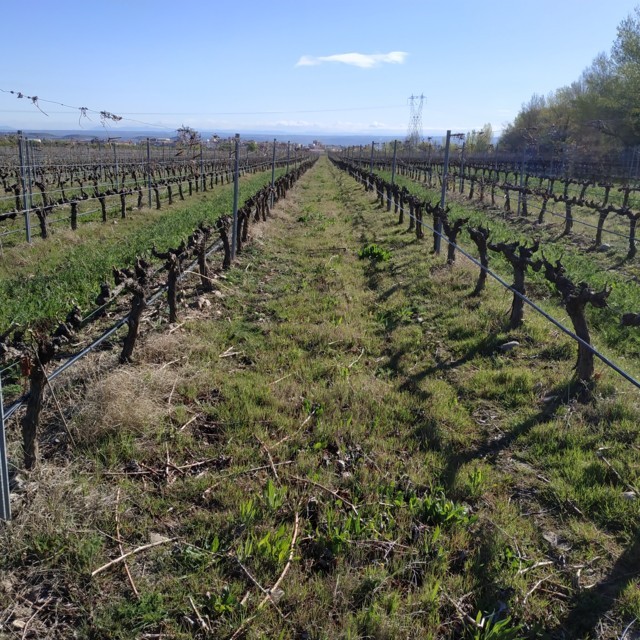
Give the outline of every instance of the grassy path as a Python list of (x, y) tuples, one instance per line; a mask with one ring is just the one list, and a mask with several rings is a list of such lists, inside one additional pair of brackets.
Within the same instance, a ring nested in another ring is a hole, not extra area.
[[(13, 582), (0, 588), (0, 621), (18, 598), (43, 589), (54, 590), (67, 618), (27, 607), (22, 615), (62, 636), (70, 627), (79, 627), (79, 637), (258, 638), (446, 638), (617, 637), (640, 612), (640, 595), (633, 578), (638, 566), (638, 501), (624, 498), (638, 477), (638, 399), (603, 373), (596, 401), (585, 406), (569, 400), (573, 346), (533, 317), (517, 333), (503, 331), (510, 300), (492, 286), (481, 300), (468, 297), (476, 275), (463, 264), (449, 270), (372, 201), (372, 197), (323, 159), (295, 187), (267, 225), (254, 228), (254, 240), (220, 284), (205, 318), (198, 314), (173, 333), (150, 337), (138, 364), (89, 381), (69, 420), (77, 444), (67, 465), (53, 452), (34, 480), (47, 487), (27, 496), (15, 522), (3, 533), (6, 550), (0, 568)], [(129, 580), (121, 563), (92, 578), (91, 571), (120, 555), (118, 536), (127, 551), (155, 541), (159, 546), (128, 557)], [(359, 251), (372, 244), (386, 251), (369, 251), (385, 260), (359, 259)], [(505, 353), (498, 346), (515, 339), (521, 346)]]

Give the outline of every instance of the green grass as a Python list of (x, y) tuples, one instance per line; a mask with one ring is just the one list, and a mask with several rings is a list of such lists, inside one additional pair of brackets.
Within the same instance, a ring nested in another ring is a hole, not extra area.
[[(138, 255), (150, 256), (151, 247), (155, 245), (161, 251), (178, 244), (195, 230), (200, 222), (211, 223), (221, 215), (232, 212), (233, 185), (223, 185), (205, 193), (195, 194), (183, 202), (176, 202), (170, 207), (165, 203), (160, 211), (146, 209), (132, 214), (125, 220), (115, 220), (105, 225), (101, 223), (82, 226), (75, 232), (68, 230), (57, 232), (48, 240), (35, 240), (32, 246), (23, 245), (4, 251), (0, 272), (0, 293), (3, 303), (0, 313), (0, 327), (7, 327), (14, 321), (27, 326), (44, 319), (62, 319), (76, 303), (86, 312), (92, 310), (101, 282), (111, 279), (111, 266), (121, 268), (132, 265)], [(242, 178), (240, 184), (240, 204), (272, 179), (269, 171)], [(284, 172), (278, 169), (277, 175)]]
[[(623, 313), (640, 309), (640, 290), (635, 279), (640, 275), (640, 268), (636, 261), (627, 262), (607, 253), (585, 251), (589, 244), (576, 225), (573, 236), (559, 238), (559, 228), (539, 227), (533, 224), (533, 215), (528, 219), (509, 217), (497, 210), (476, 208), (478, 204), (448, 192), (447, 205), (451, 207), (450, 218), (470, 217), (469, 225), (488, 225), (491, 230), (490, 242), (532, 241), (539, 239), (545, 256), (549, 261), (561, 259), (569, 277), (576, 283), (585, 281), (598, 291), (607, 286), (613, 287), (606, 309), (588, 309), (587, 314), (594, 338), (594, 344), (619, 360), (631, 356), (624, 364), (623, 368), (628, 368), (636, 374), (640, 374), (635, 361), (640, 354), (640, 333), (635, 329), (620, 326), (620, 319)], [(527, 277), (529, 295), (545, 309), (571, 329), (570, 322), (564, 311), (558, 309), (558, 295), (551, 284), (546, 281), (542, 272), (538, 273), (529, 270)], [(440, 191), (431, 190), (405, 176), (396, 176), (396, 183), (405, 186), (413, 193), (432, 202), (440, 199)], [(511, 283), (512, 274), (510, 267), (501, 255), (490, 251), (490, 267)], [(477, 255), (477, 249), (466, 233), (460, 233), (458, 243), (473, 255)], [(385, 179), (390, 180), (390, 172), (379, 172)], [(431, 225), (431, 220), (424, 220)]]
[[(461, 263), (449, 269), (385, 213), (351, 180), (323, 160), (298, 183), (256, 241), (245, 249), (207, 313), (189, 318), (178, 332), (148, 337), (136, 364), (87, 380), (85, 389), (57, 388), (77, 444), (66, 452), (49, 428), (44, 462), (12, 525), (4, 529), (0, 571), (12, 580), (0, 588), (0, 620), (32, 619), (32, 628), (55, 637), (126, 638), (158, 633), (171, 638), (230, 638), (241, 628), (245, 638), (475, 638), (618, 637), (637, 614), (638, 502), (622, 495), (639, 481), (638, 395), (603, 368), (592, 401), (583, 405), (571, 399), (572, 344), (531, 313), (517, 332), (504, 329), (509, 302), (493, 282), (479, 299), (471, 298), (476, 272)], [(125, 551), (158, 539), (165, 543), (129, 557), (127, 563), (140, 597), (135, 596), (121, 563), (92, 578), (91, 571), (119, 555), (115, 512)], [(360, 260), (359, 251), (374, 244), (390, 253), (387, 261)], [(32, 593), (47, 588), (59, 595), (43, 607)], [(278, 582), (275, 602), (260, 606), (266, 590)], [(503, 354), (498, 345), (515, 338), (521, 346)], [(10, 433), (10, 451), (17, 456), (16, 433)]]

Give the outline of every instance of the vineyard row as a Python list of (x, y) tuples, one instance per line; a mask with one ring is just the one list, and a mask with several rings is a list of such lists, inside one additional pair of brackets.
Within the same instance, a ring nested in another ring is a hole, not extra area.
[[(98, 307), (83, 319), (75, 307), (53, 332), (34, 330), (30, 341), (24, 328), (12, 328), (0, 337), (0, 351), (20, 364), (21, 374), (28, 379), (28, 392), (5, 407), (0, 403), (0, 494), (4, 488), (5, 499), (0, 501), (0, 505), (8, 506), (8, 464), (2, 453), (4, 442), (4, 422), (25, 406), (25, 411), (20, 421), (25, 468), (32, 469), (38, 459), (38, 435), (46, 389), (49, 383), (93, 350), (99, 347), (125, 324), (128, 328), (119, 357), (120, 364), (131, 362), (144, 312), (166, 292), (170, 324), (178, 321), (178, 282), (188, 274), (194, 274), (200, 279), (199, 294), (214, 291), (212, 273), (207, 263), (207, 255), (222, 248), (224, 253), (222, 268), (227, 270), (232, 264), (232, 257), (243, 250), (244, 243), (248, 242), (250, 222), (266, 221), (273, 204), (282, 198), (314, 161), (306, 159), (300, 166), (277, 179), (273, 186), (265, 186), (247, 200), (238, 211), (237, 217), (221, 216), (212, 227), (201, 224), (188, 239), (175, 248), (160, 253), (152, 246), (151, 255), (163, 262), (162, 267), (152, 271), (152, 263), (139, 256), (133, 268), (113, 269), (113, 276), (116, 289), (112, 290), (106, 282), (95, 301)], [(107, 305), (114, 303), (120, 294), (131, 294), (129, 312), (76, 354), (68, 354), (65, 349), (78, 340), (78, 332), (104, 316)], [(65, 362), (51, 372), (48, 365), (61, 358)], [(9, 519), (10, 512), (0, 509), (0, 518)], [(160, 283), (157, 276), (166, 271), (166, 281)], [(215, 231), (219, 237), (211, 246), (210, 241)]]
[[(606, 307), (611, 290), (607, 287), (597, 291), (584, 282), (576, 283), (570, 278), (560, 260), (552, 262), (545, 258), (539, 242), (530, 243), (516, 241), (492, 243), (489, 238), (490, 230), (484, 226), (473, 227), (468, 224), (469, 218), (449, 219), (449, 207), (443, 209), (440, 203), (433, 204), (409, 193), (406, 189), (395, 189), (396, 185), (343, 159), (332, 158), (333, 162), (342, 170), (346, 171), (369, 191), (374, 191), (381, 207), (398, 214), (398, 224), (403, 224), (405, 213), (409, 219), (409, 231), (414, 232), (417, 239), (423, 240), (425, 227), (434, 233), (434, 251), (439, 252), (441, 238), (448, 242), (447, 263), (451, 266), (455, 261), (456, 250), (461, 251), (481, 268), (473, 295), (479, 295), (485, 287), (488, 274), (513, 293), (508, 329), (516, 329), (523, 323), (525, 304), (529, 305), (578, 343), (578, 355), (575, 367), (575, 377), (582, 394), (588, 396), (594, 384), (594, 357), (598, 358), (639, 389), (640, 383), (633, 376), (619, 367), (592, 346), (588, 323), (585, 312), (588, 305), (598, 308)], [(526, 295), (526, 275), (529, 269), (543, 273), (546, 279), (553, 284), (560, 295), (562, 305), (568, 314), (573, 326), (573, 332), (543, 310)], [(501, 254), (512, 268), (514, 281), (510, 286), (489, 268), (489, 250)], [(465, 228), (477, 248), (479, 255), (477, 259), (461, 249), (458, 243), (458, 236)], [(623, 326), (640, 326), (640, 313), (624, 313), (620, 320)], [(433, 223), (429, 226), (424, 219), (425, 213), (432, 217)], [(541, 258), (533, 257), (539, 250)]]
[[(165, 162), (144, 160), (108, 163), (53, 165), (47, 161), (38, 162), (34, 161), (0, 165), (0, 178), (5, 196), (0, 196), (0, 239), (25, 233), (27, 241), (31, 240), (32, 215), (36, 217), (41, 238), (48, 237), (52, 223), (68, 222), (75, 231), (79, 218), (99, 213), (103, 222), (107, 221), (109, 209), (119, 211), (121, 217), (125, 219), (127, 212), (144, 206), (160, 208), (162, 198), (171, 204), (174, 198), (184, 200), (186, 190), (191, 195), (231, 181), (234, 175), (233, 159), (217, 160), (200, 155), (189, 159), (173, 158)], [(272, 158), (267, 160), (263, 154), (252, 157), (245, 155), (240, 165), (241, 174), (254, 173), (269, 167), (288, 168), (292, 162), (294, 167), (308, 155), (296, 152), (292, 159), (287, 151), (285, 155), (274, 143)], [(56, 217), (52, 215), (56, 211), (62, 211), (63, 215)]]

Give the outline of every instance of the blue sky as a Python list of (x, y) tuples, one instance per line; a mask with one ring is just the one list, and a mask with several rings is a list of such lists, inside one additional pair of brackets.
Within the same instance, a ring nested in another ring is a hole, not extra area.
[[(141, 129), (148, 124), (174, 129), (184, 124), (198, 129), (304, 133), (406, 134), (409, 117), (408, 96), (423, 93), (427, 99), (422, 114), (424, 135), (450, 130), (469, 131), (490, 122), (496, 132), (509, 122), (533, 93), (546, 94), (577, 79), (600, 51), (608, 52), (616, 36), (616, 27), (640, 0), (535, 0), (500, 0), (444, 2), (409, 0), (314, 0), (230, 1), (104, 0), (4, 0), (3, 5), (3, 65), (0, 88), (39, 97), (45, 116), (28, 101), (0, 91), (0, 126), (30, 129), (78, 129), (80, 111), (42, 102), (46, 99), (110, 112), (126, 118), (111, 128)], [(101, 124), (99, 116), (89, 113), (91, 120), (82, 119), (82, 126), (88, 130)]]

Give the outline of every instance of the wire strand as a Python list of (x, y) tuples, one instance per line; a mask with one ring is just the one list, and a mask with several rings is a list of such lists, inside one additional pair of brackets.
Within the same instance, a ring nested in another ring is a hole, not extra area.
[[(418, 219), (399, 205), (401, 210), (416, 222), (420, 222), (421, 225), (447, 242), (473, 263), (493, 278), (506, 289), (511, 292), (532, 308), (564, 333), (587, 349), (605, 364), (637, 388), (640, 389), (640, 381), (636, 380), (632, 375), (625, 371), (594, 347), (585, 341), (536, 304), (536, 303), (526, 296), (516, 290), (497, 274), (487, 267), (483, 266), (477, 259), (457, 244), (449, 240), (446, 234), (439, 232), (428, 224), (423, 221), (418, 221)], [(376, 193), (386, 198), (386, 194), (374, 188)]]

